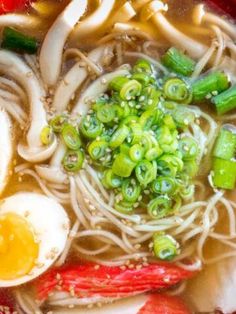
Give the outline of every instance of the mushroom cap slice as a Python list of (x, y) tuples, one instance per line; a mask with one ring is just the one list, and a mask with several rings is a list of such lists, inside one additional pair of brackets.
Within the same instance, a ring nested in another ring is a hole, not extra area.
[(10, 119), (7, 113), (1, 108), (0, 109), (0, 125), (1, 129), (0, 144), (0, 194), (2, 193), (5, 187), (8, 182), (10, 175), (10, 169), (12, 164), (13, 152), (13, 141), (12, 124)]

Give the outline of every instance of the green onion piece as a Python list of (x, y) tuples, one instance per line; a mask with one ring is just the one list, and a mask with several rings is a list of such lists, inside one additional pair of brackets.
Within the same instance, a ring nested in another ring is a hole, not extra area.
[(118, 76), (114, 78), (113, 78), (111, 82), (109, 84), (109, 88), (115, 91), (120, 92), (123, 86), (128, 82), (129, 82), (129, 79), (126, 77), (122, 76)]
[[(191, 200), (191, 199), (194, 195), (195, 190), (195, 186), (193, 184), (191, 185), (189, 184), (184, 187), (185, 188), (180, 189), (179, 194), (179, 195), (183, 200), (188, 201), (186, 200)], [(179, 210), (180, 206), (180, 204), (178, 207)]]
[(126, 125), (122, 125), (116, 130), (112, 136), (109, 144), (112, 149), (113, 149), (120, 146), (125, 140), (129, 134), (130, 130), (129, 129)]
[(179, 140), (178, 147), (179, 145), (179, 150), (182, 154), (182, 159), (185, 160), (191, 160), (196, 158), (199, 152), (198, 145), (199, 144), (195, 141), (196, 140), (190, 137), (186, 136)]
[(156, 178), (156, 169), (152, 163), (146, 160), (142, 160), (144, 161), (139, 162), (137, 166), (135, 167), (135, 171), (136, 177), (140, 184), (144, 186), (147, 186), (150, 182)]
[(213, 161), (213, 175), (212, 177), (214, 186), (218, 188), (227, 189), (232, 189), (235, 187), (236, 175), (236, 162), (232, 160), (225, 160), (218, 158), (214, 158)]
[(79, 134), (75, 127), (69, 124), (65, 124), (63, 128), (62, 129), (62, 137), (67, 147), (72, 150), (79, 150), (77, 149), (81, 146), (81, 142)]
[(236, 108), (236, 86), (233, 86), (233, 87), (214, 97), (212, 99), (213, 105), (214, 103), (218, 114), (221, 115), (231, 110)]
[(124, 100), (130, 100), (135, 97), (140, 95), (142, 89), (142, 85), (136, 80), (129, 80), (128, 82), (124, 84), (120, 91), (120, 97)]
[(54, 132), (59, 133), (62, 131), (63, 126), (67, 123), (68, 119), (66, 115), (57, 115), (59, 116), (55, 116), (51, 121), (50, 119), (50, 125), (52, 128)]
[(103, 123), (108, 123), (114, 120), (115, 116), (115, 111), (113, 106), (109, 104), (105, 104), (105, 105), (99, 107), (97, 111), (97, 116), (98, 120), (102, 122)]
[(80, 127), (80, 130), (84, 137), (91, 139), (93, 139), (100, 135), (102, 132), (103, 128), (103, 124), (93, 115), (88, 115), (82, 119)]
[(124, 117), (125, 115), (124, 110), (120, 105), (112, 104), (113, 109), (115, 113), (115, 118), (119, 119), (118, 120)]
[(139, 98), (139, 102), (141, 105), (143, 109), (148, 110), (152, 109), (156, 109), (161, 99), (162, 93), (161, 91), (152, 86), (148, 86), (143, 89)]
[(166, 216), (172, 211), (170, 198), (165, 195), (166, 196), (159, 196), (153, 199), (148, 203), (148, 208), (147, 206), (148, 212), (148, 213), (152, 218), (156, 219), (160, 219)]
[(38, 48), (38, 44), (36, 38), (28, 36), (10, 27), (5, 27), (3, 31), (1, 47), (10, 50), (22, 53), (34, 54), (36, 53)]
[(65, 155), (62, 162), (65, 170), (69, 172), (76, 172), (80, 170), (82, 168), (84, 159), (84, 155), (82, 151), (80, 150), (75, 151), (73, 150), (69, 150)]
[(88, 147), (88, 152), (90, 156), (93, 160), (98, 160), (103, 157), (107, 154), (107, 149), (109, 145), (108, 142), (107, 142), (103, 140), (95, 140), (91, 142)]
[(151, 161), (156, 159), (160, 156), (162, 155), (163, 151), (160, 147), (158, 143), (156, 143), (158, 144), (154, 147), (150, 149), (146, 152), (145, 157), (148, 161)]
[(196, 160), (189, 160), (184, 162), (183, 172), (188, 175), (188, 176), (192, 178), (195, 177), (198, 172), (199, 168), (198, 164), (197, 164)]
[(117, 188), (121, 186), (122, 184), (122, 178), (118, 176), (117, 176), (113, 173), (111, 169), (107, 169), (109, 170), (106, 170), (103, 177), (102, 182), (103, 183), (105, 187), (110, 188)]
[(159, 234), (155, 234), (153, 238), (153, 251), (156, 257), (162, 260), (163, 260), (171, 261), (177, 254), (178, 256), (178, 251), (179, 245), (174, 238), (169, 235)]
[(118, 202), (120, 203), (116, 203), (115, 202), (114, 207), (118, 212), (129, 215), (130, 214), (132, 214), (134, 210), (133, 203), (122, 201)]
[(137, 201), (139, 197), (141, 192), (141, 188), (139, 184), (137, 183), (135, 179), (126, 179), (122, 184), (121, 190), (123, 198), (126, 201), (133, 203)]
[(156, 133), (158, 141), (161, 147), (164, 144), (171, 144), (173, 140), (173, 137), (171, 131), (168, 127), (169, 126), (163, 125), (162, 126), (158, 128)]
[(152, 182), (152, 190), (154, 193), (161, 194), (167, 194), (169, 195), (174, 194), (177, 188), (176, 180), (175, 179), (170, 177), (161, 176), (156, 179), (156, 180)]
[(126, 143), (122, 143), (119, 148), (120, 149), (120, 153), (122, 153), (129, 156), (129, 153), (131, 146)]
[(131, 159), (135, 162), (137, 162), (141, 160), (142, 160), (142, 159), (144, 155), (144, 150), (141, 145), (137, 144), (136, 144), (132, 146), (131, 146), (129, 150), (129, 155)]
[(165, 83), (163, 87), (165, 97), (171, 100), (183, 103), (190, 103), (192, 98), (190, 91), (188, 87), (184, 81), (178, 78), (169, 78)]
[(140, 125), (141, 125), (144, 130), (149, 130), (156, 121), (156, 115), (158, 114), (157, 111), (150, 110), (146, 110), (148, 111), (143, 112), (139, 120)]
[(145, 73), (152, 74), (152, 67), (150, 62), (145, 59), (139, 59), (136, 63), (133, 68), (133, 71), (139, 73)]
[(192, 84), (193, 100), (196, 102), (202, 101), (209, 97), (210, 98), (214, 95), (216, 95), (226, 90), (229, 86), (230, 85), (229, 80), (226, 74), (218, 71), (219, 72), (214, 72), (209, 74), (204, 77), (199, 79)]
[(162, 58), (162, 63), (168, 68), (172, 71), (185, 76), (190, 76), (193, 72), (195, 68), (195, 61), (190, 58), (177, 49), (173, 47), (166, 52)]
[(142, 84), (143, 86), (147, 86), (150, 82), (151, 77), (148, 75), (144, 73), (135, 73), (132, 75), (132, 79), (136, 80)]
[(179, 105), (173, 112), (173, 116), (174, 120), (179, 128), (185, 129), (188, 126), (194, 123), (195, 119), (195, 115), (193, 111), (187, 110), (185, 106)]
[(40, 134), (40, 138), (43, 145), (50, 145), (52, 142), (54, 138), (54, 134), (53, 129), (49, 126), (45, 126), (42, 130)]
[(158, 168), (162, 175), (167, 176), (175, 177), (177, 173), (183, 170), (184, 163), (183, 163), (182, 159), (175, 155), (169, 154), (165, 154), (158, 158), (157, 162)]
[(164, 124), (171, 130), (172, 130), (176, 129), (176, 126), (173, 118), (170, 114), (166, 114), (163, 119)]
[(139, 121), (139, 117), (135, 115), (128, 115), (130, 116), (126, 116), (121, 122), (120, 125), (126, 125), (130, 126), (130, 125), (134, 124), (134, 123)]
[(132, 145), (135, 144), (140, 143), (141, 139), (143, 135), (143, 131), (142, 126), (138, 123), (131, 123), (130, 126), (130, 135), (128, 139)]
[(121, 153), (116, 156), (112, 166), (112, 170), (115, 175), (122, 177), (129, 177), (131, 174), (136, 165), (136, 163), (131, 160), (128, 156), (122, 153)]
[(233, 133), (230, 129), (231, 128), (222, 127), (216, 141), (213, 152), (213, 156), (216, 157), (227, 160), (232, 160), (230, 159), (234, 158), (236, 149), (236, 133)]

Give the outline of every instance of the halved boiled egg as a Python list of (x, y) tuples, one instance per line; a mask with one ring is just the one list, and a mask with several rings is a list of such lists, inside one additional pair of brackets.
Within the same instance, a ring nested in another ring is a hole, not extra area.
[(69, 229), (69, 219), (63, 207), (54, 200), (41, 194), (26, 192), (20, 192), (1, 201), (0, 204), (0, 287), (7, 287), (14, 286), (25, 283), (35, 278), (47, 270), (55, 261), (62, 252), (65, 246), (67, 240)]

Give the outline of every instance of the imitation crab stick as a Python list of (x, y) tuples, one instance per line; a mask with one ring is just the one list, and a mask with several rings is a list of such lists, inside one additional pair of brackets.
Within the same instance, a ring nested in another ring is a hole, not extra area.
[(88, 298), (115, 299), (132, 296), (142, 293), (155, 290), (166, 289), (175, 285), (186, 279), (192, 277), (195, 273), (182, 269), (174, 264), (166, 263), (156, 263), (141, 267), (133, 265), (133, 268), (113, 267), (91, 264), (82, 264), (74, 266), (68, 266), (51, 270), (40, 278), (36, 284), (37, 295), (38, 299), (42, 300), (46, 299), (48, 295), (58, 290), (65, 292), (71, 293), (79, 299)]

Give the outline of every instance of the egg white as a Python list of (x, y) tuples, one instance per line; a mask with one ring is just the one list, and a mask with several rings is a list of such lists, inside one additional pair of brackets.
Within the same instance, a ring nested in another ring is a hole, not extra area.
[(26, 192), (20, 192), (1, 201), (0, 206), (0, 215), (8, 213), (14, 213), (19, 215), (29, 222), (33, 229), (35, 238), (39, 245), (39, 255), (35, 265), (29, 274), (26, 275), (13, 280), (0, 280), (0, 287), (7, 287), (19, 285), (27, 282), (37, 277), (48, 269), (55, 261), (62, 252), (65, 246), (67, 240), (69, 229), (69, 219), (63, 207), (53, 199), (41, 194)]

